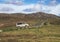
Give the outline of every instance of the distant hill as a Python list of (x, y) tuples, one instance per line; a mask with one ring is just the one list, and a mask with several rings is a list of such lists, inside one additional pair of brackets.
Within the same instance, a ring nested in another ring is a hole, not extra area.
[[(26, 22), (33, 25), (34, 24), (41, 23), (42, 21), (46, 21), (53, 25), (60, 25), (60, 17), (52, 14), (49, 14), (41, 12), (37, 12), (37, 13), (28, 14), (18, 13), (11, 14), (1, 13), (0, 14), (0, 27), (11, 26), (13, 26), (18, 22)], [(1, 25), (2, 23), (4, 25), (2, 26)]]

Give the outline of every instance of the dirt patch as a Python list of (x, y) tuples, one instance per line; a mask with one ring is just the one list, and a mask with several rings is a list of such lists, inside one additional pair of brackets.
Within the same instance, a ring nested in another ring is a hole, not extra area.
[(0, 24), (0, 27), (4, 26), (6, 24)]

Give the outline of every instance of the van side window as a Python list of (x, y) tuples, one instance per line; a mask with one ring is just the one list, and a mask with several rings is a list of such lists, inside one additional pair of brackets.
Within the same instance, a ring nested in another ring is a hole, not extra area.
[(23, 24), (21, 23), (17, 23), (17, 25)]

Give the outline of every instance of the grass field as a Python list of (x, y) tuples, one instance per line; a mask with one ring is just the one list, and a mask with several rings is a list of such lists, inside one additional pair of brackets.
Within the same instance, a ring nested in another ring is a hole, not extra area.
[(27, 29), (29, 28), (25, 29), (27, 28), (19, 29), (18, 27), (18, 29), (15, 27), (6, 27), (5, 29), (1, 29), (4, 31), (0, 33), (0, 42), (60, 42), (60, 25), (51, 25), (49, 26), (45, 26), (38, 28), (33, 28)]

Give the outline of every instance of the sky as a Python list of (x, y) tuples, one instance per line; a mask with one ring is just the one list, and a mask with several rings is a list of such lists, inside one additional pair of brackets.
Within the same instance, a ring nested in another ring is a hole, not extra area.
[(39, 12), (43, 12), (51, 14), (58, 15), (59, 17), (60, 13), (60, 0), (0, 0), (0, 13), (32, 13)]

